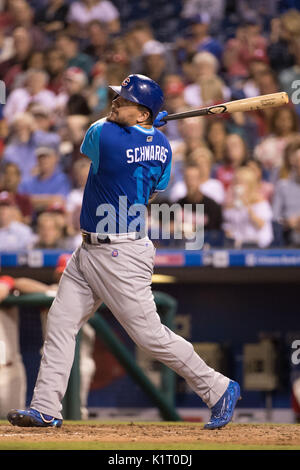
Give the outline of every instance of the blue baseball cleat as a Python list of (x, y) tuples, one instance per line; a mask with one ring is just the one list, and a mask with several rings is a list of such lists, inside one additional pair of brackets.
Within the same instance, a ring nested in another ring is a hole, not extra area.
[(221, 428), (228, 424), (232, 419), (235, 407), (238, 400), (241, 399), (240, 392), (240, 387), (238, 383), (234, 381), (230, 381), (227, 389), (223, 395), (218, 401), (211, 409), (211, 416), (210, 420), (204, 427), (204, 429), (216, 429)]
[(58, 428), (62, 426), (63, 420), (41, 413), (33, 408), (29, 408), (28, 410), (24, 410), (14, 409), (9, 412), (7, 416), (8, 421), (15, 426), (26, 427), (56, 427)]

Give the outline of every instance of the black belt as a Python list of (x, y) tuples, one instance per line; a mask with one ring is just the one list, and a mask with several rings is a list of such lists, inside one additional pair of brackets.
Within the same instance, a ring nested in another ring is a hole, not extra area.
[[(95, 244), (92, 242), (91, 235), (91, 234), (86, 232), (82, 232), (82, 237), (84, 242), (88, 244)], [(107, 236), (106, 238), (102, 239), (98, 236), (97, 239), (98, 243), (101, 244), (110, 244), (111, 242), (110, 238)]]

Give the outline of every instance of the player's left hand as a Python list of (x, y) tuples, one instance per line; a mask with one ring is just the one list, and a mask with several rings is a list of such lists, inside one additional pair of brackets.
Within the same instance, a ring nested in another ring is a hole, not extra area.
[(166, 122), (168, 121), (164, 121), (164, 119), (162, 119), (168, 115), (168, 113), (165, 109), (164, 111), (159, 112), (157, 116), (154, 121), (153, 125), (156, 127), (161, 127), (168, 123)]

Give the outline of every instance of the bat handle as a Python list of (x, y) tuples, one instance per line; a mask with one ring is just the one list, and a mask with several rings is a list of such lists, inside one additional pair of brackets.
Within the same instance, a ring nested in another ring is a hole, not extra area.
[(203, 108), (203, 109), (194, 110), (186, 112), (171, 114), (163, 118), (164, 121), (178, 120), (179, 119), (195, 117), (203, 116), (208, 114), (208, 112), (207, 108)]

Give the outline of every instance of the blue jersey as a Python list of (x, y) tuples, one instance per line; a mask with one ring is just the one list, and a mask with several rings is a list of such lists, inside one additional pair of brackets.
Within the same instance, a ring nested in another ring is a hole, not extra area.
[(154, 127), (147, 129), (138, 125), (127, 127), (123, 127), (108, 121), (104, 118), (92, 124), (86, 133), (81, 148), (81, 152), (90, 158), (92, 162), (84, 192), (80, 219), (81, 229), (89, 232), (106, 233), (123, 233), (141, 230), (141, 225), (135, 226), (134, 221), (141, 221), (143, 217), (142, 209), (146, 207), (150, 196), (157, 191), (165, 191), (170, 178), (172, 153), (170, 145), (164, 134)]

